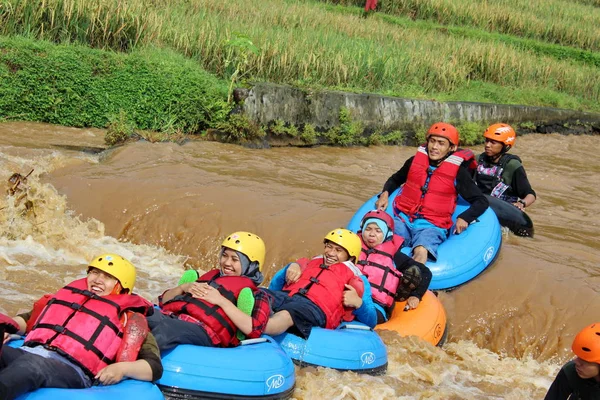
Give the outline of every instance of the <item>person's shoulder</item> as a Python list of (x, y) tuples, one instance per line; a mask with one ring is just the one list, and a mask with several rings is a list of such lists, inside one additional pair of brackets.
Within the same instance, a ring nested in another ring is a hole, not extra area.
[(511, 167), (518, 167), (522, 165), (522, 161), (520, 157), (517, 155), (508, 153), (503, 156), (505, 159), (505, 161), (503, 160), (505, 162), (506, 168)]

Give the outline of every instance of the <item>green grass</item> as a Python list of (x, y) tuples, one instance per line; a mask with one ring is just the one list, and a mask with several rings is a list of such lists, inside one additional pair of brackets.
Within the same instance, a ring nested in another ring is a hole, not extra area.
[(202, 69), (195, 63), (172, 51), (147, 48), (127, 54), (95, 50), (84, 46), (62, 45), (22, 38), (0, 37), (0, 114), (9, 119), (37, 121), (80, 127), (86, 126), (109, 127), (117, 142), (131, 135), (134, 128), (174, 133), (187, 133), (198, 132), (223, 120), (230, 108), (226, 103), (227, 83), (219, 80)]
[[(472, 0), (380, 0), (378, 9), (380, 12), (392, 15), (405, 16), (415, 20), (427, 20), (446, 25), (467, 26), (474, 27), (487, 31), (507, 34), (525, 38), (530, 38), (557, 44), (595, 51), (600, 50), (600, 36), (598, 32), (598, 21), (600, 21), (600, 0), (582, 0), (578, 1), (566, 0), (496, 0), (492, 1)], [(328, 3), (364, 7), (364, 0), (323, 0)]]
[[(114, 0), (0, 0), (0, 33), (7, 35), (20, 34), (61, 43), (81, 43), (97, 48), (126, 51), (147, 46), (167, 47), (193, 60), (207, 70), (228, 81), (242, 77), (247, 81), (261, 80), (316, 88), (335, 89), (428, 99), (486, 101), (600, 111), (600, 78), (597, 25), (598, 10), (591, 1), (575, 3), (556, 0), (499, 0), (495, 2), (475, 0), (381, 1), (382, 12), (363, 19), (359, 1), (341, 1), (351, 6), (337, 6), (316, 1), (268, 0), (172, 0), (154, 1), (130, 0), (126, 2)], [(245, 37), (257, 51), (248, 53), (230, 45), (237, 37)], [(538, 19), (546, 21), (546, 25), (535, 25)]]

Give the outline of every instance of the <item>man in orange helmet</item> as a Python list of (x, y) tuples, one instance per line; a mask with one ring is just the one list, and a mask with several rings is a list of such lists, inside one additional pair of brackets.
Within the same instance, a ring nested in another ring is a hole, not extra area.
[(477, 171), (475, 177), (477, 185), (482, 192), (509, 202), (521, 210), (533, 204), (536, 199), (536, 194), (530, 184), (520, 158), (507, 152), (514, 146), (516, 139), (516, 133), (510, 125), (502, 123), (497, 123), (488, 127), (484, 133), (485, 141), (485, 151), (479, 156)]
[(419, 147), (416, 155), (408, 159), (400, 170), (391, 176), (386, 182), (376, 204), (377, 209), (383, 210), (387, 208), (390, 193), (402, 185), (402, 191), (394, 200), (395, 233), (405, 238), (405, 244), (412, 247), (413, 260), (424, 264), (428, 258), (437, 259), (437, 248), (447, 237), (453, 225), (452, 215), (456, 208), (457, 198), (459, 194), (472, 205), (459, 215), (452, 232), (459, 234), (467, 229), (468, 225), (483, 213), (488, 206), (488, 201), (471, 178), (472, 174), (468, 169), (475, 166), (474, 154), (470, 150), (458, 149), (459, 137), (457, 129), (449, 124), (440, 122), (432, 125), (426, 135), (427, 143)]
[(545, 396), (545, 400), (595, 400), (600, 399), (600, 321), (584, 328), (575, 338), (572, 345), (572, 349), (577, 357), (563, 366)]

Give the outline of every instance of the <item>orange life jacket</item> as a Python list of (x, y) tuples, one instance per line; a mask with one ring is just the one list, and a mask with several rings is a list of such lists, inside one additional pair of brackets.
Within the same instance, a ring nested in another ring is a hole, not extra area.
[[(163, 311), (170, 312), (176, 315), (185, 314), (189, 315), (198, 321), (205, 330), (210, 330), (216, 334), (215, 336), (219, 338), (219, 343), (214, 343), (215, 346), (226, 347), (231, 347), (239, 344), (239, 340), (236, 336), (237, 328), (221, 307), (212, 304), (204, 300), (192, 297), (190, 293), (185, 293), (174, 298), (164, 303), (160, 302), (160, 306)], [(220, 270), (211, 270), (198, 278), (197, 282), (205, 282), (214, 287), (226, 298), (235, 304), (241, 290), (248, 287), (254, 291), (258, 289), (251, 279), (243, 276), (220, 276)]]
[(397, 215), (399, 210), (407, 215), (411, 221), (417, 218), (423, 218), (440, 228), (449, 229), (453, 224), (452, 215), (456, 207), (457, 197), (455, 182), (461, 164), (466, 161), (470, 164), (474, 161), (474, 154), (469, 150), (459, 149), (444, 159), (438, 167), (434, 169), (430, 168), (428, 155), (425, 146), (420, 146), (413, 160), (405, 183), (400, 194), (394, 199), (394, 211)]
[(77, 364), (92, 378), (102, 369), (108, 365), (116, 362), (117, 355), (122, 343), (124, 329), (120, 319), (125, 312), (132, 311), (146, 315), (152, 308), (152, 304), (136, 294), (122, 294), (103, 296), (99, 296), (87, 290), (87, 279), (83, 278), (75, 281), (61, 289), (51, 297), (43, 309), (25, 340), (24, 345), (32, 347), (40, 345), (57, 352)]

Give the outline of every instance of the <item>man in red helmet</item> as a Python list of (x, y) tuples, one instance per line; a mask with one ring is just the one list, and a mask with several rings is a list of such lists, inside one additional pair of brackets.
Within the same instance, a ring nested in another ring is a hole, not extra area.
[(577, 357), (563, 366), (545, 396), (545, 400), (595, 400), (600, 399), (600, 323), (595, 323), (586, 327), (576, 336), (572, 345), (572, 349)]
[[(426, 134), (427, 144), (419, 147), (416, 155), (408, 159), (400, 170), (391, 176), (386, 182), (376, 204), (377, 209), (385, 210), (388, 204), (389, 194), (402, 185), (402, 191), (394, 200), (394, 216), (395, 224), (394, 233), (404, 237), (406, 245), (411, 246), (414, 260), (424, 264), (430, 256), (433, 260), (437, 258), (437, 248), (448, 236), (450, 229), (454, 226), (453, 232), (459, 234), (467, 229), (468, 225), (483, 213), (488, 206), (488, 201), (471, 178), (472, 174), (467, 168), (475, 168), (474, 154), (469, 150), (458, 149), (459, 137), (457, 129), (452, 125), (440, 122), (432, 125)], [(452, 215), (456, 207), (457, 198), (459, 194), (472, 205), (459, 215), (454, 225)]]

